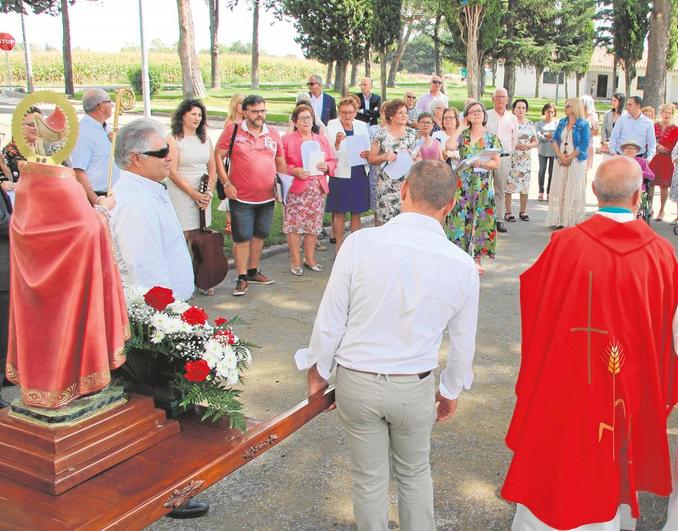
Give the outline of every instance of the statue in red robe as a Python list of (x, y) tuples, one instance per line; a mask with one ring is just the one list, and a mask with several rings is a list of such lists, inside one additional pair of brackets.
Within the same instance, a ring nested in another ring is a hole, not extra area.
[(621, 504), (629, 504), (634, 518), (638, 516), (637, 490), (645, 490), (666, 497), (671, 491), (671, 473), (666, 420), (678, 398), (678, 365), (673, 343), (672, 324), (678, 299), (678, 270), (673, 246), (634, 216), (630, 209), (617, 215), (604, 209), (576, 227), (557, 232), (535, 264), (521, 275), (522, 361), (516, 388), (517, 403), (505, 442), (514, 453), (501, 496), (525, 506), (543, 523), (559, 530), (613, 520)]
[(70, 168), (32, 163), (26, 163), (21, 170), (21, 179), (16, 189), (15, 209), (10, 228), (10, 311), (7, 377), (21, 388), (23, 402), (27, 405), (53, 409), (61, 407), (81, 396), (93, 393), (106, 387), (110, 381), (110, 371), (124, 363), (124, 344), (129, 335), (129, 325), (120, 276), (114, 260), (106, 219), (92, 208)]

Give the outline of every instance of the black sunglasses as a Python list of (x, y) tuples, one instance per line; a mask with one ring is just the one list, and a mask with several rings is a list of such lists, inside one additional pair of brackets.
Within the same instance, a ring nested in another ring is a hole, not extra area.
[(436, 80), (432, 80), (431, 83), (436, 84), (442, 84), (442, 81)]
[(141, 152), (141, 154), (161, 159), (163, 159), (167, 157), (169, 153), (170, 149), (168, 145), (165, 146), (165, 147), (157, 150)]
[(320, 83), (314, 82), (309, 82), (308, 81), (307, 86), (317, 85)]

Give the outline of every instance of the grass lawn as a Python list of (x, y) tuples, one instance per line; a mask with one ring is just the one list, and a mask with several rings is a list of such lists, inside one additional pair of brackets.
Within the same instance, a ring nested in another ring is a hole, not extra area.
[[(264, 97), (267, 101), (267, 121), (274, 123), (287, 123), (290, 114), (295, 104), (297, 94), (308, 90), (303, 81), (299, 83), (262, 83), (259, 89), (254, 92)], [(207, 89), (207, 96), (203, 99), (211, 118), (224, 118), (228, 113), (229, 101), (232, 95), (239, 92), (247, 94), (253, 93), (248, 84), (233, 84), (217, 89)], [(165, 86), (165, 88), (152, 98), (151, 103), (152, 111), (159, 113), (172, 113), (182, 100), (182, 93), (179, 86)], [(403, 81), (398, 83), (397, 87), (388, 89), (388, 98), (402, 98), (406, 90), (413, 90), (419, 95), (425, 94), (428, 90), (428, 83)], [(466, 96), (466, 84), (447, 83), (447, 92), (449, 104), (461, 110)], [(541, 107), (550, 100), (544, 99), (528, 98), (529, 105), (528, 118), (533, 121), (541, 120)], [(491, 98), (494, 87), (488, 86), (482, 101), (486, 106), (492, 107)], [(559, 116), (563, 116), (564, 98), (557, 107)], [(332, 90), (326, 90), (336, 99), (340, 98), (339, 92)], [(142, 112), (141, 98), (137, 99), (136, 110)], [(75, 94), (75, 100), (82, 100), (82, 92)], [(350, 92), (358, 93), (358, 87), (353, 87)]]

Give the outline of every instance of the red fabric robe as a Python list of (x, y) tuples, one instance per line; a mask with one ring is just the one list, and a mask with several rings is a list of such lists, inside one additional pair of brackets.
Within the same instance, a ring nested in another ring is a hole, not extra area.
[(666, 420), (678, 397), (678, 365), (673, 346), (672, 322), (678, 299), (678, 270), (672, 245), (639, 220), (622, 224), (597, 214), (582, 224), (556, 233), (536, 263), (521, 275), (522, 361), (516, 388), (517, 403), (505, 442), (514, 453), (501, 495), (506, 499), (527, 506), (541, 521), (554, 528), (567, 529), (613, 519), (620, 503), (630, 503), (634, 517), (639, 515), (635, 491), (642, 490), (665, 496), (671, 492), (671, 475)]
[(125, 340), (129, 337), (129, 325), (119, 272), (113, 258), (112, 246), (106, 222), (90, 205), (71, 168), (30, 163), (21, 168), (21, 179), (16, 189), (16, 202), (10, 228), (10, 311), (7, 377), (21, 387), (23, 401), (28, 405), (49, 408), (58, 408), (85, 394), (90, 394), (106, 387), (110, 381), (110, 369), (119, 367), (125, 360), (123, 349)]

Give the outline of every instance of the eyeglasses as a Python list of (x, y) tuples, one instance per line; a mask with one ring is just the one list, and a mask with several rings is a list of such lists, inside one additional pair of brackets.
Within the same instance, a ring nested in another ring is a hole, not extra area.
[(298, 117), (297, 120), (299, 122), (312, 122), (313, 120), (314, 119), (310, 116), (306, 116), (302, 117)]
[(442, 84), (442, 81), (436, 80), (432, 80), (431, 83), (436, 84)]
[(484, 114), (483, 110), (479, 109), (474, 109), (476, 110), (469, 110), (467, 113), (467, 115), (475, 115)]
[(307, 86), (319, 85), (318, 84), (320, 83), (314, 82), (307, 82)]
[(247, 109), (243, 111), (255, 114), (264, 114), (266, 113), (266, 109)]
[(416, 96), (408, 95), (405, 97), (409, 99), (415, 99), (416, 101)]
[(149, 156), (160, 159), (163, 159), (167, 157), (169, 153), (170, 149), (168, 145), (164, 146), (166, 147), (156, 150), (141, 152), (141, 154)]
[(30, 128), (34, 128), (36, 127), (35, 123), (33, 123), (23, 122), (22, 125), (23, 125)]

